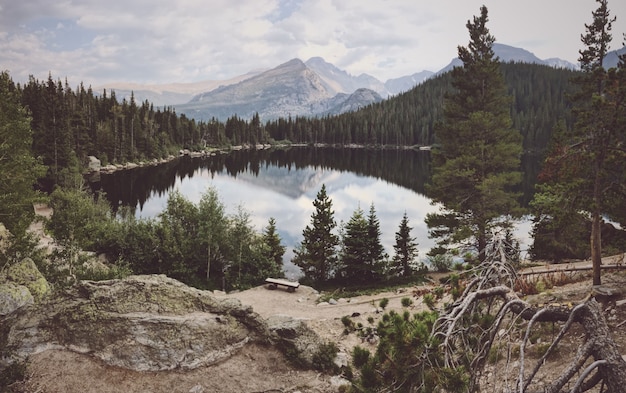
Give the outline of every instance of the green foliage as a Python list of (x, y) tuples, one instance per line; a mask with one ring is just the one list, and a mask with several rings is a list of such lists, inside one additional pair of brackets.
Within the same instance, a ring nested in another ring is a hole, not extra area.
[(358, 369), (360, 369), (369, 361), (370, 357), (371, 354), (369, 350), (363, 348), (357, 345), (353, 349), (352, 357), (354, 366)]
[(435, 305), (436, 297), (429, 293), (425, 294), (424, 294), (422, 299), (425, 305), (431, 310), (435, 310)]
[[(366, 350), (356, 346), (353, 352), (353, 363), (360, 372), (360, 378), (355, 378), (354, 386), (357, 391), (366, 392), (376, 392), (384, 388), (402, 392), (409, 392), (414, 390), (426, 392), (434, 391), (437, 382), (433, 378), (439, 371), (436, 354), (428, 349), (436, 347), (437, 343), (431, 339), (430, 334), (433, 324), (437, 317), (437, 313), (429, 312), (418, 313), (412, 316), (408, 311), (400, 315), (392, 311), (384, 315), (378, 326), (377, 330), (380, 340), (376, 351), (373, 356)], [(440, 382), (440, 386), (454, 382), (454, 377), (458, 379), (458, 375), (450, 376), (446, 375)]]
[(335, 359), (339, 350), (335, 343), (330, 342), (319, 345), (318, 349), (313, 355), (312, 360), (312, 364), (313, 368), (319, 371), (336, 374), (339, 372), (339, 368), (334, 362)]
[(448, 272), (452, 268), (453, 260), (451, 256), (447, 254), (439, 254), (428, 257), (428, 263), (432, 266), (435, 271), (442, 272)]
[(495, 40), (486, 27), (487, 17), (487, 8), (482, 6), (480, 16), (467, 24), (471, 39), (469, 47), (459, 47), (459, 56), (464, 65), (452, 70), (453, 85), (457, 91), (448, 96), (445, 102), (443, 121), (436, 131), (438, 148), (433, 150), (433, 170), (432, 181), (427, 193), (433, 201), (444, 206), (441, 212), (428, 214), (426, 220), (432, 238), (437, 238), (441, 247), (459, 244), (467, 245), (478, 251), (481, 259), (494, 229), (508, 227), (508, 217), (521, 215), (517, 194), (511, 190), (522, 180), (519, 170), (522, 150), (522, 139), (519, 131), (513, 129), (510, 111), (511, 98), (507, 94), (498, 61), (494, 56), (492, 46)]
[(590, 219), (589, 253), (594, 267), (593, 284), (599, 286), (602, 249), (602, 221), (605, 216), (622, 224), (626, 223), (623, 185), (626, 178), (626, 152), (619, 147), (625, 142), (626, 116), (626, 64), (622, 59), (616, 69), (606, 70), (603, 66), (612, 39), (611, 30), (615, 18), (611, 18), (606, 0), (597, 0), (598, 7), (593, 13), (593, 22), (585, 26), (587, 32), (580, 37), (585, 46), (579, 59), (583, 73), (573, 80), (579, 89), (572, 97), (574, 104), (573, 112), (577, 121), (572, 129), (561, 128), (554, 135), (551, 148), (545, 160), (540, 179), (543, 183), (535, 197), (535, 235), (548, 237), (535, 245), (535, 252), (545, 249), (553, 254), (553, 259), (562, 259), (567, 253), (578, 252), (579, 242), (567, 241), (565, 249), (558, 247), (558, 240), (552, 234), (561, 232), (565, 240), (583, 230), (580, 226), (572, 227), (572, 221), (582, 221), (582, 214)]
[(336, 268), (336, 249), (339, 239), (333, 232), (336, 225), (332, 208), (332, 200), (327, 196), (325, 184), (322, 186), (313, 203), (315, 210), (311, 218), (311, 224), (306, 227), (303, 231), (303, 239), (299, 246), (295, 248), (295, 256), (292, 261), (295, 265), (300, 267), (306, 277), (315, 283), (319, 283), (328, 280)]
[(379, 302), (379, 307), (384, 310), (387, 306), (389, 302), (389, 299), (387, 298), (382, 298)]
[(415, 238), (411, 237), (410, 233), (412, 229), (409, 225), (407, 213), (405, 212), (399, 226), (398, 230), (395, 235), (395, 242), (394, 246), (395, 254), (393, 258), (393, 272), (399, 275), (408, 276), (412, 275), (417, 269), (415, 261), (418, 255), (417, 245)]
[(22, 97), (7, 72), (3, 71), (0, 74), (0, 221), (18, 243), (25, 235), (25, 230), (34, 218), (33, 205), (37, 198), (37, 194), (33, 191), (38, 177), (43, 176), (45, 169), (35, 157), (32, 151), (33, 133), (30, 127), (30, 121), (27, 110), (21, 104)]
[(404, 307), (410, 307), (413, 303), (412, 299), (407, 297), (403, 297), (401, 300), (401, 305)]

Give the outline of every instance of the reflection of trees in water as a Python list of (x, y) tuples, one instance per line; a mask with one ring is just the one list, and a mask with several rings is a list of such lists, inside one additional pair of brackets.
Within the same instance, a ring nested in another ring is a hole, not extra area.
[[(153, 195), (163, 196), (174, 187), (177, 179), (192, 178), (198, 170), (207, 170), (212, 176), (218, 173), (225, 173), (234, 178), (243, 173), (258, 176), (262, 169), (276, 167), (291, 170), (302, 170), (307, 168), (342, 171), (384, 180), (411, 190), (425, 196), (424, 186), (430, 175), (430, 152), (402, 149), (326, 148), (295, 147), (287, 149), (267, 150), (242, 150), (208, 157), (196, 158), (184, 157), (158, 166), (137, 168), (108, 174), (102, 174), (100, 182), (92, 183), (92, 189), (105, 191), (108, 199), (115, 210), (121, 206), (128, 206), (132, 209), (143, 208), (144, 203)], [(522, 170), (525, 174), (523, 187), (524, 200), (529, 201), (538, 168), (538, 158), (525, 158)]]
[[(287, 149), (267, 150), (242, 150), (208, 157), (196, 158), (184, 157), (158, 166), (138, 168), (100, 175), (101, 181), (90, 184), (93, 190), (104, 190), (114, 210), (121, 206), (128, 206), (132, 209), (143, 208), (144, 203), (153, 195), (162, 196), (174, 187), (177, 179), (192, 178), (198, 170), (207, 170), (210, 174), (225, 173), (234, 178), (243, 173), (258, 176), (262, 169), (273, 167), (300, 170), (310, 167), (316, 170), (334, 170), (381, 179), (425, 195), (424, 187), (430, 175), (430, 152), (402, 149), (335, 148), (331, 147), (318, 148), (302, 147), (295, 147)], [(523, 194), (523, 204), (527, 204), (531, 197), (540, 162), (540, 157), (525, 156), (522, 161), (524, 180), (520, 190)]]

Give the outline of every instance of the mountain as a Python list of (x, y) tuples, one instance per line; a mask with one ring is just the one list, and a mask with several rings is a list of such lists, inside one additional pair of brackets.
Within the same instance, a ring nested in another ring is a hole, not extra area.
[(335, 93), (345, 93), (350, 94), (361, 88), (366, 88), (372, 90), (386, 98), (389, 94), (385, 86), (381, 81), (367, 74), (362, 74), (356, 77), (349, 74), (345, 71), (338, 68), (332, 64), (327, 62), (322, 57), (314, 57), (306, 61), (305, 65), (319, 76), (322, 80), (327, 88)]
[(400, 93), (405, 92), (420, 84), (435, 74), (434, 72), (428, 71), (420, 71), (422, 72), (415, 73), (411, 75), (387, 80), (385, 83), (385, 86), (387, 90), (391, 95), (395, 95)]
[(620, 49), (612, 51), (608, 53), (603, 64), (605, 68), (610, 68), (617, 67), (617, 66), (619, 62), (619, 56), (621, 56), (626, 55), (626, 46), (625, 46)]
[(262, 71), (256, 70), (239, 76), (225, 80), (211, 80), (189, 83), (177, 83), (163, 84), (145, 85), (133, 83), (112, 83), (94, 88), (94, 92), (97, 94), (105, 89), (109, 91), (115, 91), (116, 97), (120, 102), (123, 99), (130, 100), (132, 92), (136, 102), (143, 102), (147, 100), (156, 106), (160, 107), (165, 106), (170, 106), (187, 103), (196, 95), (204, 92), (213, 90), (222, 86), (234, 84), (249, 78), (260, 73)]
[[(533, 53), (521, 48), (519, 48), (503, 44), (494, 43), (493, 48), (495, 55), (504, 63), (512, 62), (529, 63), (547, 65), (559, 68), (576, 69), (579, 67), (567, 61), (555, 58), (544, 60), (538, 58)], [(447, 66), (437, 72), (436, 75), (439, 75), (449, 71), (458, 66), (462, 66), (462, 61), (457, 57), (452, 60)]]
[[(196, 95), (187, 104), (175, 106), (178, 111), (198, 120), (209, 120), (214, 117), (222, 121), (234, 115), (249, 120), (256, 112), (264, 120), (290, 116), (312, 116), (330, 113), (339, 113), (343, 110), (351, 110), (382, 100), (381, 96), (373, 91), (365, 89), (349, 94), (340, 92), (348, 89), (351, 77), (346, 73), (318, 61), (317, 69), (323, 69), (324, 77), (315, 72), (299, 59), (293, 59), (285, 63), (235, 84), (228, 85)], [(331, 78), (333, 72), (338, 76)]]

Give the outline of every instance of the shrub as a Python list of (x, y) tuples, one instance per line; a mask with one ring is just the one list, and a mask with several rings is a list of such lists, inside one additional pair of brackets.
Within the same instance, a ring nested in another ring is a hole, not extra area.
[(425, 294), (423, 297), (423, 301), (429, 309), (434, 310), (435, 308), (435, 297), (431, 294)]
[(361, 347), (357, 345), (357, 346), (354, 347), (352, 357), (353, 355), (353, 362), (354, 366), (358, 369), (361, 369), (362, 366), (366, 364), (370, 357), (370, 351)]
[(384, 310), (387, 306), (389, 302), (389, 299), (387, 298), (382, 298), (379, 303), (380, 308), (382, 308)]
[(407, 297), (403, 297), (401, 300), (401, 303), (403, 307), (408, 307), (412, 305), (413, 303), (412, 299), (411, 299)]
[(319, 371), (326, 372), (330, 372), (334, 374), (337, 374), (339, 370), (338, 366), (334, 362), (336, 356), (339, 351), (338, 347), (332, 342), (328, 342), (319, 346), (317, 351), (312, 358), (312, 362), (313, 368)]
[(447, 272), (451, 269), (453, 261), (451, 255), (442, 254), (439, 254), (429, 257), (429, 263), (436, 271), (441, 272)]

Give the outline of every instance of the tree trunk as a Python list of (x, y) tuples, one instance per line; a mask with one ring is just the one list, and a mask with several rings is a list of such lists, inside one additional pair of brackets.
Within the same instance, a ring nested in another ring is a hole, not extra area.
[(599, 208), (601, 202), (599, 173), (598, 172), (599, 163), (596, 161), (595, 166), (596, 166), (593, 195), (592, 224), (590, 241), (591, 251), (591, 255), (593, 270), (593, 286), (601, 285), (601, 238), (601, 227), (602, 219), (600, 215)]

